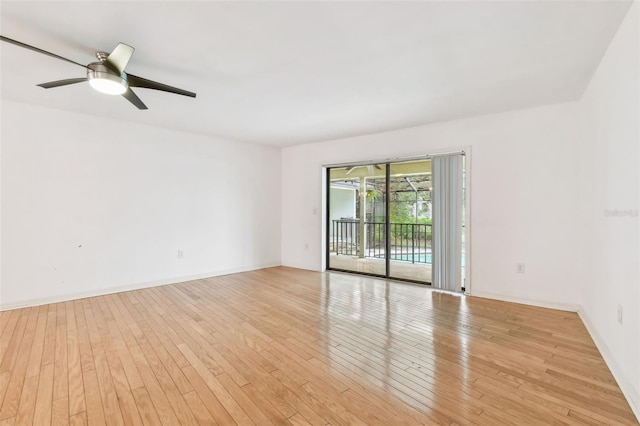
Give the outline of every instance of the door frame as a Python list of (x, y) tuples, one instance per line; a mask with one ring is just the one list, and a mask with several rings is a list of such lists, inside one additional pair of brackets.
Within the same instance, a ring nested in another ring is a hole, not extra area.
[[(389, 178), (390, 169), (388, 165), (392, 163), (430, 159), (434, 157), (459, 153), (464, 154), (464, 183), (465, 187), (464, 202), (464, 220), (465, 228), (463, 233), (465, 241), (465, 271), (461, 285), (464, 294), (471, 295), (472, 243), (471, 202), (472, 197), (471, 182), (471, 145), (457, 148), (434, 150), (428, 154), (389, 158), (378, 160), (363, 160), (324, 164), (321, 169), (322, 193), (322, 226), (321, 251), (322, 255), (321, 268), (323, 272), (329, 270), (329, 240), (330, 218), (329, 214), (330, 202), (330, 184), (329, 169), (350, 166), (360, 166), (372, 164), (385, 164), (387, 172), (387, 182)], [(357, 274), (377, 277), (391, 280), (409, 282), (414, 281), (374, 274), (358, 273)], [(386, 260), (386, 272), (388, 273), (390, 260), (387, 255)], [(337, 272), (357, 273), (353, 271), (330, 269)], [(387, 229), (389, 225), (389, 214), (386, 215)], [(386, 206), (388, 212), (389, 197), (387, 197)], [(389, 246), (385, 252), (389, 253)]]

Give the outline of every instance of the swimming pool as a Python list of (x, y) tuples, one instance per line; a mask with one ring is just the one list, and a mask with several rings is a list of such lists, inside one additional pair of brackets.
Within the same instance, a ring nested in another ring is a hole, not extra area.
[(432, 264), (432, 252), (426, 252), (424, 253), (392, 253), (389, 259), (396, 261), (400, 261), (416, 263), (423, 263)]
[(412, 262), (417, 263), (423, 263), (432, 264), (432, 253), (393, 253), (390, 258), (391, 260), (400, 261)]
[[(399, 261), (417, 263), (421, 263), (432, 264), (432, 252), (426, 252), (424, 253), (392, 253), (390, 259), (395, 261)], [(463, 252), (461, 262), (463, 267), (465, 267), (465, 256)]]

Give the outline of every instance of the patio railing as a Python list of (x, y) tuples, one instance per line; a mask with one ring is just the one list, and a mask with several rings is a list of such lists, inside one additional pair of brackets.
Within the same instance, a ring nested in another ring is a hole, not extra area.
[[(420, 223), (390, 223), (390, 259), (399, 260), (415, 263), (431, 263), (431, 247), (432, 225)], [(332, 221), (332, 236), (330, 250), (338, 255), (360, 256), (360, 222), (356, 219), (340, 219)], [(365, 221), (365, 248), (364, 257), (385, 258), (385, 244), (386, 238), (384, 222), (373, 222)]]

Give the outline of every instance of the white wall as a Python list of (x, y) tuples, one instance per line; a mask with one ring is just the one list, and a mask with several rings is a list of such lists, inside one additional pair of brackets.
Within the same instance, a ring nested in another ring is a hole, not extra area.
[[(639, 236), (640, 162), (640, 95), (639, 76), (640, 32), (639, 6), (636, 2), (630, 10), (589, 85), (581, 101), (582, 134), (578, 151), (581, 155), (580, 190), (581, 221), (584, 246), (582, 271), (583, 295), (581, 314), (625, 393), (635, 409), (636, 415), (640, 416), (640, 312)], [(623, 324), (617, 322), (618, 304), (623, 308)]]
[[(330, 193), (330, 226), (333, 227), (333, 220), (338, 220), (342, 218), (356, 218), (356, 190), (354, 189), (332, 187)], [(331, 228), (330, 231), (332, 236), (335, 229)]]
[[(3, 102), (1, 139), (2, 253), (2, 272), (0, 290), (0, 309), (90, 294), (111, 292), (116, 289), (179, 281), (189, 277), (207, 276), (280, 264), (280, 149), (216, 140), (206, 137), (11, 102)], [(177, 259), (177, 250), (184, 250), (184, 259)]]
[[(322, 165), (360, 160), (396, 158), (470, 146), (471, 178), (471, 294), (571, 309), (575, 309), (579, 301), (578, 250), (579, 244), (576, 221), (578, 202), (578, 166), (575, 156), (577, 141), (577, 103), (567, 103), (358, 137), (287, 148), (282, 151), (283, 177), (282, 204), (282, 261), (284, 265), (315, 270), (321, 270), (323, 253), (322, 188)], [(516, 265), (519, 261), (526, 264), (526, 274), (516, 274)]]

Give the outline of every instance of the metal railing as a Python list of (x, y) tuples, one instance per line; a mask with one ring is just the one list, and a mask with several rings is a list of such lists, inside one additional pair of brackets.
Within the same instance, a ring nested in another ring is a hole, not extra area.
[(358, 255), (360, 242), (359, 222), (358, 220), (344, 219), (339, 220), (333, 220), (332, 234), (333, 236), (330, 251), (345, 255)]
[[(420, 223), (390, 223), (389, 230), (390, 236), (390, 259), (417, 263), (431, 263), (431, 249), (432, 225)], [(332, 229), (330, 251), (338, 255), (360, 256), (360, 222), (356, 219), (339, 219), (332, 221)], [(384, 222), (373, 222), (365, 221), (365, 242), (364, 257), (385, 258), (386, 227)]]

